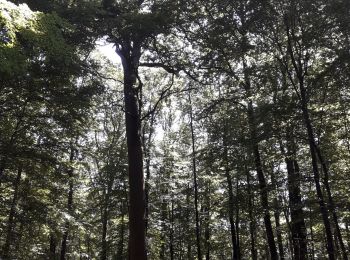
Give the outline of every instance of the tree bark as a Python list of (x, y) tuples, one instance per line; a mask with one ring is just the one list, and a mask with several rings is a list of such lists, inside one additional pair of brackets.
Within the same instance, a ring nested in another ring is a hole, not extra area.
[(138, 65), (141, 53), (141, 46), (136, 42), (130, 42), (121, 49), (117, 51), (118, 55), (121, 57), (124, 75), (124, 92), (125, 114), (128, 160), (129, 190), (129, 260), (143, 260), (147, 259), (145, 239), (145, 198), (144, 187), (143, 164), (141, 137), (141, 123), (140, 112), (138, 104), (138, 99), (139, 89), (135, 86), (137, 78)]

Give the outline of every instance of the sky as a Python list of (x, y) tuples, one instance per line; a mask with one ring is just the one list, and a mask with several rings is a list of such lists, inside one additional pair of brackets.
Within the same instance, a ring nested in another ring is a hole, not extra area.
[(101, 39), (96, 42), (96, 43), (98, 51), (100, 52), (108, 58), (111, 62), (116, 63), (121, 63), (120, 57), (116, 54), (114, 44), (106, 42), (106, 40), (105, 39)]

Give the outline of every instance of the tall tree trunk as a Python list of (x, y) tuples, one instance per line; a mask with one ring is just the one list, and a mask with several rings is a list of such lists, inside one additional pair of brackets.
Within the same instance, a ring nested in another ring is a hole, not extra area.
[(258, 143), (256, 131), (256, 127), (255, 123), (253, 105), (251, 100), (248, 101), (248, 116), (251, 138), (255, 166), (258, 178), (260, 194), (261, 204), (264, 211), (263, 217), (265, 226), (266, 233), (270, 254), (272, 260), (277, 260), (278, 258), (277, 250), (274, 238), (273, 230), (271, 222), (271, 218), (269, 210), (268, 195), (268, 190), (263, 170), (262, 165)]
[[(191, 210), (190, 198), (191, 188), (189, 182), (187, 186), (186, 199), (186, 226), (187, 230), (190, 230), (191, 226), (191, 213), (190, 208)], [(192, 246), (191, 241), (192, 243), (192, 237), (190, 232), (187, 232), (186, 234), (187, 242), (186, 240), (187, 248), (187, 260), (191, 260), (193, 259), (192, 252)]]
[(276, 228), (276, 232), (278, 248), (280, 259), (281, 260), (285, 259), (284, 256), (284, 250), (282, 236), (281, 232), (280, 217), (280, 205), (281, 201), (278, 200), (279, 195), (277, 182), (274, 170), (274, 165), (272, 165), (271, 170), (271, 182), (273, 187), (274, 187), (276, 195), (273, 201), (274, 212), (274, 216)]
[(171, 203), (171, 207), (169, 211), (170, 223), (170, 232), (169, 236), (170, 244), (170, 260), (174, 260), (174, 203), (172, 198)]
[(141, 138), (141, 125), (140, 112), (138, 104), (138, 99), (139, 89), (135, 86), (137, 78), (139, 60), (141, 55), (141, 46), (136, 42), (130, 43), (121, 50), (117, 50), (118, 55), (121, 57), (124, 75), (124, 92), (125, 114), (126, 130), (128, 157), (129, 189), (129, 260), (143, 260), (147, 259), (145, 238), (145, 218), (144, 220), (145, 206), (144, 179), (143, 172), (143, 162)]
[[(261, 204), (264, 211), (263, 217), (270, 254), (272, 260), (277, 260), (278, 258), (277, 248), (275, 243), (273, 230), (271, 222), (271, 218), (269, 210), (268, 195), (268, 190), (262, 166), (261, 158), (259, 149), (259, 145), (255, 115), (252, 98), (251, 88), (251, 84), (245, 56), (242, 59), (243, 70), (244, 76), (244, 88), (246, 93), (247, 99), (248, 104), (247, 113), (249, 128), (250, 135), (251, 147), (254, 158), (255, 167), (257, 174), (259, 184), (260, 196)], [(244, 35), (242, 45), (246, 45), (246, 40)]]
[(108, 223), (109, 213), (110, 193), (111, 193), (114, 180), (114, 178), (110, 176), (108, 176), (107, 190), (105, 192), (103, 205), (102, 220), (102, 229), (101, 246), (102, 244), (101, 253), (101, 260), (106, 260), (107, 258), (108, 251), (107, 236)]
[(15, 224), (14, 220), (16, 212), (16, 208), (18, 200), (18, 193), (20, 182), (21, 182), (22, 168), (19, 168), (17, 171), (16, 179), (15, 179), (13, 184), (14, 188), (14, 192), (11, 204), (11, 206), (8, 219), (7, 230), (5, 242), (3, 249), (2, 255), (5, 260), (10, 259), (10, 250), (13, 237), (13, 231)]
[(254, 205), (253, 201), (253, 197), (251, 188), (250, 175), (250, 174), (245, 162), (244, 166), (245, 168), (247, 183), (248, 201), (248, 205), (249, 225), (250, 236), (251, 246), (251, 259), (253, 260), (257, 260), (257, 256), (256, 239), (256, 222), (253, 215), (253, 209)]
[(323, 182), (326, 190), (328, 201), (328, 207), (332, 215), (332, 217), (335, 227), (335, 233), (338, 239), (343, 258), (344, 260), (348, 260), (347, 250), (346, 250), (342, 235), (339, 224), (338, 216), (336, 210), (335, 205), (331, 191), (329, 183), (329, 172), (328, 167), (322, 155), (320, 148), (316, 146), (315, 149), (322, 167), (324, 175)]
[(166, 248), (167, 236), (168, 224), (167, 226), (168, 218), (168, 206), (165, 197), (168, 196), (168, 190), (163, 185), (160, 189), (162, 194), (160, 195), (164, 198), (161, 198), (161, 206), (160, 208), (161, 212), (160, 211), (161, 219), (161, 239), (159, 244), (160, 248), (159, 254), (159, 259), (162, 260), (166, 259)]
[(232, 259), (234, 260), (238, 260), (238, 252), (237, 239), (236, 228), (234, 218), (234, 197), (232, 179), (228, 163), (228, 153), (226, 137), (226, 129), (224, 132), (223, 141), (224, 155), (223, 155), (225, 162), (225, 175), (227, 184), (229, 199), (228, 211), (230, 226), (231, 239), (232, 247)]
[(284, 250), (282, 236), (281, 232), (280, 217), (280, 212), (278, 200), (277, 198), (274, 198), (274, 209), (275, 207), (274, 215), (276, 226), (277, 239), (279, 252), (280, 258), (281, 260), (285, 259), (284, 254)]
[(202, 260), (201, 246), (200, 239), (200, 228), (199, 221), (198, 200), (198, 187), (197, 178), (196, 159), (195, 138), (193, 123), (193, 114), (192, 107), (191, 94), (189, 91), (189, 99), (190, 111), (189, 109), (190, 123), (191, 138), (192, 148), (192, 158), (193, 176), (194, 192), (195, 212), (196, 232), (196, 233), (197, 255), (199, 260)]
[(142, 143), (144, 151), (145, 157), (145, 169), (146, 173), (145, 186), (145, 233), (147, 236), (149, 217), (149, 193), (150, 187), (149, 182), (151, 174), (150, 168), (151, 164), (151, 146), (154, 129), (155, 117), (155, 112), (152, 112), (149, 124), (149, 129), (148, 138), (146, 138), (145, 128), (144, 126), (143, 133), (143, 141)]
[(236, 218), (236, 236), (238, 255), (237, 253), (238, 259), (241, 259), (240, 239), (240, 230), (239, 226), (240, 222), (239, 209), (238, 196), (239, 198), (239, 183), (238, 176), (238, 172), (237, 170), (236, 181), (236, 191), (235, 206), (236, 212), (235, 210)]
[(304, 84), (303, 78), (301, 75), (299, 79), (299, 84), (301, 100), (301, 105), (303, 116), (304, 121), (307, 132), (309, 144), (309, 149), (311, 157), (312, 162), (312, 166), (317, 195), (321, 213), (325, 229), (326, 234), (327, 246), (327, 250), (328, 256), (330, 260), (334, 260), (335, 259), (333, 238), (331, 229), (331, 225), (329, 219), (328, 212), (326, 207), (324, 198), (320, 183), (320, 177), (317, 160), (317, 155), (315, 139), (308, 108), (307, 104), (306, 91)]
[(205, 204), (206, 204), (204, 208), (205, 212), (205, 243), (206, 251), (205, 258), (206, 260), (210, 260), (210, 253), (211, 249), (210, 236), (211, 236), (210, 231), (210, 206), (211, 208), (210, 202), (211, 204), (210, 197), (211, 192), (210, 187), (210, 183), (207, 183), (206, 196), (206, 200)]
[[(291, 227), (292, 239), (293, 247), (294, 259), (299, 260), (303, 260), (308, 258), (307, 249), (307, 239), (305, 219), (301, 197), (300, 186), (300, 177), (301, 179), (298, 163), (296, 159), (296, 149), (291, 135), (292, 131), (291, 129), (287, 129), (287, 150), (285, 156), (285, 161), (287, 168), (287, 170), (289, 205), (291, 217)], [(283, 147), (281, 147), (283, 153), (285, 153)]]
[[(291, 226), (290, 215), (290, 210), (287, 209), (289, 208), (284, 207), (283, 213), (285, 218), (288, 229), (288, 234), (287, 232), (288, 238), (287, 243), (287, 247), (289, 251), (289, 255), (290, 255), (292, 260), (295, 260), (293, 248), (292, 230)], [(285, 198), (284, 199), (285, 201)]]
[(55, 260), (56, 258), (56, 253), (57, 241), (54, 233), (52, 232), (51, 231), (49, 239), (50, 237), (49, 246), (50, 244), (49, 251), (49, 259)]
[[(68, 169), (69, 187), (67, 205), (67, 211), (70, 216), (72, 216), (73, 212), (73, 196), (74, 190), (73, 169), (71, 165), (70, 165)], [(70, 229), (70, 220), (68, 219), (65, 224), (65, 229), (63, 235), (61, 247), (61, 251), (60, 260), (66, 260), (67, 242)], [(74, 149), (72, 144), (71, 143), (71, 147), (69, 163), (72, 164), (74, 159)]]
[(124, 210), (124, 204), (122, 201), (121, 207), (121, 211), (120, 209), (121, 215), (121, 220), (119, 234), (119, 239), (117, 247), (117, 253), (115, 259), (117, 260), (121, 260), (125, 259), (124, 254), (124, 235), (125, 231), (124, 216), (125, 215)]
[[(303, 54), (294, 52), (300, 50), (300, 48), (294, 46), (299, 44), (294, 33), (294, 29), (289, 27), (294, 25), (295, 18), (292, 14), (289, 21), (287, 15), (285, 22), (287, 37), (287, 54), (290, 58), (292, 64), (297, 78), (298, 85), (290, 72), (288, 75), (292, 84), (299, 97), (302, 114), (304, 123), (307, 133), (310, 154), (312, 162), (313, 175), (321, 214), (325, 229), (326, 237), (326, 246), (329, 260), (335, 260), (334, 244), (330, 221), (322, 190), (320, 183), (320, 177), (317, 158), (317, 148), (314, 131), (312, 125), (308, 107), (308, 101), (305, 84), (305, 78), (307, 67), (303, 61)], [(286, 66), (288, 71), (287, 64)]]

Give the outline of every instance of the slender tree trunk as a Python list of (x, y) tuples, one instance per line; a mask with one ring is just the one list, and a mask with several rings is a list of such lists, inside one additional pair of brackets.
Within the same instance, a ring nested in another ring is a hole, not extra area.
[(129, 43), (128, 47), (124, 46), (123, 50), (118, 50), (117, 52), (122, 61), (124, 76), (124, 93), (125, 113), (126, 129), (128, 156), (129, 190), (129, 260), (143, 260), (147, 259), (145, 238), (145, 218), (144, 220), (145, 206), (144, 179), (143, 174), (143, 162), (141, 138), (141, 125), (140, 112), (138, 104), (138, 98), (139, 90), (135, 85), (136, 83), (138, 66), (141, 53), (141, 46), (136, 42)]
[(161, 219), (161, 231), (162, 229), (161, 236), (161, 240), (159, 244), (160, 248), (160, 252), (159, 259), (161, 260), (165, 260), (166, 258), (166, 247), (168, 224), (167, 226), (168, 218), (168, 214), (167, 216), (168, 210), (168, 206), (166, 200), (163, 198), (166, 197), (168, 195), (168, 191), (166, 188), (162, 187), (161, 190), (161, 192), (164, 197), (160, 199), (162, 200), (161, 205), (161, 209), (160, 207), (161, 213), (160, 211)]
[(102, 236), (101, 240), (102, 244), (101, 257), (100, 259), (102, 260), (106, 260), (107, 258), (107, 239), (106, 241), (107, 233), (107, 223), (108, 221), (107, 217), (108, 215), (108, 211), (106, 206), (105, 204), (103, 212), (102, 225)]
[(197, 180), (196, 159), (195, 138), (193, 123), (193, 116), (192, 107), (191, 94), (189, 91), (189, 99), (190, 109), (189, 113), (190, 119), (191, 143), (192, 141), (192, 159), (193, 175), (194, 191), (195, 211), (196, 232), (196, 233), (197, 255), (199, 260), (202, 260), (201, 246), (200, 239), (200, 227), (199, 222), (198, 201), (198, 185)]
[(271, 222), (271, 217), (269, 211), (268, 194), (268, 190), (262, 166), (257, 138), (255, 122), (254, 115), (253, 105), (251, 100), (249, 100), (248, 107), (248, 115), (252, 146), (254, 158), (255, 165), (258, 178), (260, 194), (261, 204), (264, 211), (264, 216), (263, 216), (266, 232), (270, 254), (272, 260), (277, 260), (278, 258), (277, 250), (274, 238), (273, 230)]
[(119, 239), (117, 249), (117, 253), (115, 259), (117, 260), (121, 260), (125, 259), (124, 254), (124, 235), (125, 231), (124, 216), (125, 215), (124, 210), (124, 204), (122, 201), (121, 208), (121, 220), (119, 234)]
[(174, 203), (172, 199), (171, 204), (171, 208), (169, 213), (170, 219), (170, 225), (171, 223), (170, 230), (169, 238), (170, 240), (170, 260), (174, 260)]
[(13, 237), (13, 231), (15, 224), (15, 220), (14, 222), (16, 212), (16, 208), (18, 200), (18, 194), (20, 182), (21, 182), (22, 168), (19, 168), (17, 171), (16, 179), (15, 179), (13, 184), (14, 188), (14, 192), (13, 196), (10, 210), (8, 220), (6, 238), (5, 243), (3, 247), (3, 251), (2, 253), (3, 257), (5, 260), (10, 259), (10, 250)]
[[(298, 86), (295, 82), (295, 80), (289, 72), (289, 77), (292, 84), (295, 90), (299, 96), (301, 109), (304, 123), (307, 133), (310, 154), (312, 162), (313, 175), (321, 214), (325, 229), (326, 237), (326, 246), (329, 260), (335, 260), (334, 244), (332, 232), (327, 209), (324, 198), (320, 183), (320, 176), (318, 167), (317, 154), (317, 146), (315, 140), (315, 136), (311, 121), (310, 114), (309, 116), (308, 101), (304, 79), (306, 70), (305, 62), (302, 61), (303, 54), (299, 53), (296, 56), (295, 51), (299, 51), (300, 47), (295, 47), (297, 41), (294, 32), (293, 28), (290, 28), (290, 24), (294, 25), (295, 18), (292, 14), (289, 21), (287, 17), (285, 22), (287, 37), (287, 55), (289, 55), (298, 81)], [(299, 87), (299, 91), (297, 90)]]
[(238, 255), (238, 259), (241, 259), (240, 239), (240, 230), (239, 226), (240, 222), (239, 209), (238, 196), (239, 198), (239, 183), (238, 176), (238, 172), (237, 170), (236, 181), (236, 191), (235, 206), (236, 212), (235, 210), (236, 218), (236, 236)]
[(288, 229), (288, 238), (287, 243), (288, 241), (287, 247), (290, 253), (289, 255), (290, 255), (292, 260), (295, 260), (294, 252), (293, 247), (292, 231), (290, 217), (290, 213), (288, 209), (289, 208), (284, 208), (283, 212), (286, 222)]
[(249, 171), (247, 168), (246, 163), (245, 165), (245, 169), (247, 181), (248, 203), (249, 226), (250, 235), (251, 247), (251, 259), (253, 260), (257, 260), (257, 256), (256, 239), (256, 223), (253, 214), (253, 206), (254, 208), (252, 192), (251, 188), (250, 175)]
[(285, 259), (284, 256), (284, 250), (282, 237), (281, 233), (280, 216), (279, 204), (277, 198), (274, 198), (274, 204), (275, 208), (274, 215), (276, 225), (276, 229), (277, 237), (278, 246), (280, 257), (281, 260)]
[(206, 218), (205, 219), (205, 241), (206, 253), (205, 258), (206, 260), (210, 260), (210, 252), (211, 248), (210, 237), (211, 236), (210, 231), (210, 206), (211, 208), (210, 202), (211, 204), (210, 197), (210, 191), (211, 193), (210, 187), (210, 183), (207, 184), (206, 194), (206, 198), (205, 213)]
[(309, 144), (309, 148), (312, 161), (312, 166), (317, 195), (321, 213), (325, 229), (327, 243), (326, 244), (328, 256), (330, 260), (334, 260), (335, 256), (333, 238), (328, 213), (320, 183), (320, 177), (317, 160), (317, 154), (314, 133), (311, 122), (309, 114), (308, 106), (307, 105), (306, 90), (303, 82), (303, 78), (299, 77), (299, 82), (301, 101), (301, 105), (303, 116), (304, 121), (307, 132)]
[(103, 206), (102, 219), (102, 232), (101, 243), (102, 247), (101, 254), (101, 260), (106, 260), (107, 258), (108, 249), (107, 240), (107, 233), (108, 225), (109, 211), (110, 195), (112, 188), (114, 178), (109, 177), (110, 179), (108, 181), (107, 191), (105, 193)]
[(281, 233), (280, 216), (280, 202), (277, 197), (279, 196), (278, 191), (277, 182), (274, 170), (274, 167), (271, 167), (271, 181), (272, 185), (274, 188), (276, 193), (275, 197), (273, 201), (274, 209), (274, 216), (275, 220), (276, 230), (277, 241), (280, 258), (282, 260), (284, 259), (284, 250), (282, 237)]
[[(271, 218), (269, 210), (268, 195), (268, 190), (263, 170), (262, 165), (259, 148), (259, 143), (258, 139), (255, 115), (254, 111), (253, 102), (251, 98), (252, 95), (251, 90), (251, 84), (249, 76), (246, 61), (244, 56), (242, 60), (243, 67), (244, 79), (244, 86), (248, 102), (247, 114), (249, 127), (251, 146), (252, 151), (254, 158), (255, 167), (257, 174), (259, 184), (260, 196), (261, 204), (264, 211), (263, 217), (265, 226), (266, 233), (270, 254), (272, 260), (277, 260), (278, 258), (277, 248), (275, 243), (273, 230), (271, 222)], [(245, 45), (245, 37), (243, 37), (243, 45)]]
[[(67, 205), (67, 210), (68, 214), (72, 216), (73, 212), (73, 197), (74, 189), (73, 170), (72, 166), (69, 166), (68, 170), (69, 186), (68, 196)], [(67, 242), (70, 229), (70, 220), (66, 220), (64, 233), (63, 234), (62, 242), (61, 247), (61, 251), (60, 260), (65, 260), (66, 258), (67, 246)], [(71, 146), (70, 157), (69, 162), (73, 164), (74, 156), (74, 149), (72, 145)]]
[(153, 133), (153, 129), (155, 120), (155, 116), (154, 113), (152, 113), (149, 126), (149, 134), (147, 139), (147, 143), (146, 145), (146, 140), (145, 131), (143, 134), (143, 144), (145, 156), (145, 168), (146, 172), (145, 187), (145, 232), (147, 236), (149, 217), (149, 191), (150, 187), (149, 182), (151, 174), (150, 168), (151, 160), (151, 144)]
[(226, 132), (223, 137), (224, 154), (225, 166), (225, 174), (228, 190), (229, 200), (228, 211), (230, 226), (231, 239), (232, 247), (232, 259), (234, 260), (238, 260), (238, 254), (237, 237), (235, 224), (234, 217), (234, 197), (232, 179), (230, 172), (230, 170), (228, 164), (228, 153), (226, 141)]
[[(192, 221), (191, 220), (191, 210), (190, 212), (191, 207), (190, 198), (191, 188), (189, 182), (187, 186), (186, 201), (186, 221), (185, 225), (187, 230), (190, 230)], [(191, 260), (193, 259), (192, 252), (192, 246), (191, 241), (192, 243), (192, 237), (190, 232), (188, 232), (184, 231), (186, 232), (185, 235), (187, 239), (186, 243), (187, 247), (187, 260)]]
[(326, 191), (329, 205), (328, 207), (332, 215), (333, 220), (335, 227), (335, 233), (338, 239), (343, 258), (344, 260), (348, 260), (347, 250), (346, 250), (339, 224), (338, 216), (336, 210), (335, 205), (331, 191), (329, 183), (329, 171), (326, 163), (322, 155), (320, 148), (316, 146), (315, 149), (322, 167), (324, 175), (323, 181)]

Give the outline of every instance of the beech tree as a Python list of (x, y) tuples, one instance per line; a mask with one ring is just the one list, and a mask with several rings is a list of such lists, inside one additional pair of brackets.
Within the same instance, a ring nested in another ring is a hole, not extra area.
[(22, 0), (10, 1), (0, 0), (0, 234), (0, 256), (4, 259), (218, 259), (347, 259), (350, 246), (349, 183), (348, 176), (350, 155), (349, 120), (349, 4), (345, 1), (301, 1), (297, 0), (269, 1), (232, 1), (98, 0), (90, 1)]

